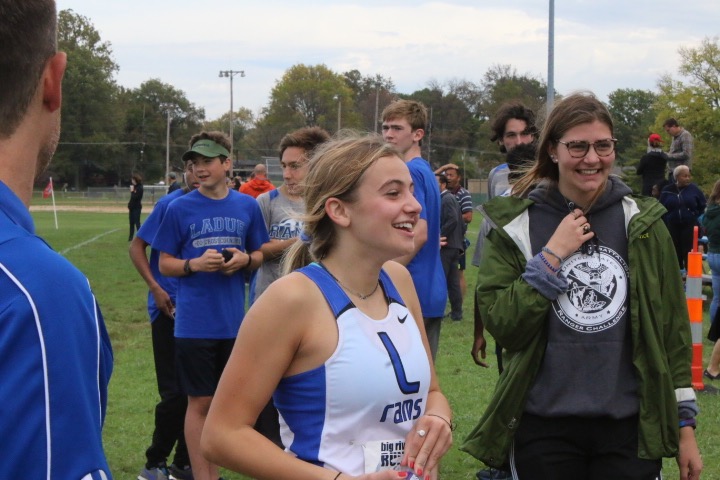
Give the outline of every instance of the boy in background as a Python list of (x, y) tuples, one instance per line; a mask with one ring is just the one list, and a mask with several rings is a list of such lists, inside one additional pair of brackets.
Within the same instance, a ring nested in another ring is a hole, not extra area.
[(228, 137), (221, 132), (203, 132), (192, 137), (189, 150), (183, 155), (183, 160), (192, 160), (194, 173), (199, 183), (198, 189), (175, 200), (169, 205), (152, 246), (160, 252), (159, 268), (162, 275), (179, 277), (175, 313), (175, 344), (180, 386), (189, 399), (185, 422), (185, 435), (195, 480), (218, 480), (218, 468), (203, 458), (200, 449), (200, 438), (207, 413), (219, 379), (232, 349), (244, 312), (244, 271), (256, 270), (263, 261), (260, 247), (269, 240), (260, 209), (253, 198), (230, 189), (225, 181), (231, 169)]

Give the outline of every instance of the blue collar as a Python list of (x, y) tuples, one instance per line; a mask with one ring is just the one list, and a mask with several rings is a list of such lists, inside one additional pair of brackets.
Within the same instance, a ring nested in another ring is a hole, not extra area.
[(21, 200), (17, 196), (5, 183), (0, 180), (0, 212), (4, 213), (11, 221), (32, 234), (35, 234), (35, 226), (29, 211)]

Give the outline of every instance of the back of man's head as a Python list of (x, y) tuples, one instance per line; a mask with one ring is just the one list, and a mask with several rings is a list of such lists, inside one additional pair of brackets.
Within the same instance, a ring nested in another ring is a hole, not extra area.
[(262, 178), (266, 177), (267, 173), (267, 169), (265, 164), (257, 164), (254, 168), (253, 173), (255, 177)]
[(526, 123), (527, 129), (530, 133), (536, 134), (536, 118), (534, 112), (519, 101), (511, 101), (502, 105), (495, 115), (491, 125), (492, 134), (491, 141), (495, 142), (503, 138), (507, 122), (512, 119), (522, 120)]
[(426, 129), (428, 118), (427, 108), (420, 102), (412, 100), (397, 100), (388, 105), (383, 111), (381, 118), (383, 122), (396, 119), (406, 119), (412, 130)]
[(10, 137), (16, 130), (26, 113), (29, 106), (37, 91), (47, 60), (55, 54), (57, 49), (57, 18), (54, 0), (0, 0), (0, 93), (0, 139)]

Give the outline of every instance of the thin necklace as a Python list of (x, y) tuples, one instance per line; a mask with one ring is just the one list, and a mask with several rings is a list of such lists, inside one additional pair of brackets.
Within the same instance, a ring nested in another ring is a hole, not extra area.
[(351, 289), (346, 286), (335, 277), (322, 262), (317, 262), (333, 279), (337, 283), (345, 290), (357, 297), (361, 300), (365, 300), (373, 295), (377, 290), (379, 286), (379, 280), (371, 292), (365, 295), (355, 291)]

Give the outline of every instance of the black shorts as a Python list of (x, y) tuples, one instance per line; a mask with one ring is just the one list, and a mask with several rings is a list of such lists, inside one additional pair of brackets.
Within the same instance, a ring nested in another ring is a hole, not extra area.
[(189, 396), (213, 396), (218, 385), (220, 377), (228, 360), (234, 344), (235, 339), (212, 339), (176, 338), (175, 342), (177, 375), (179, 386), (182, 392)]

